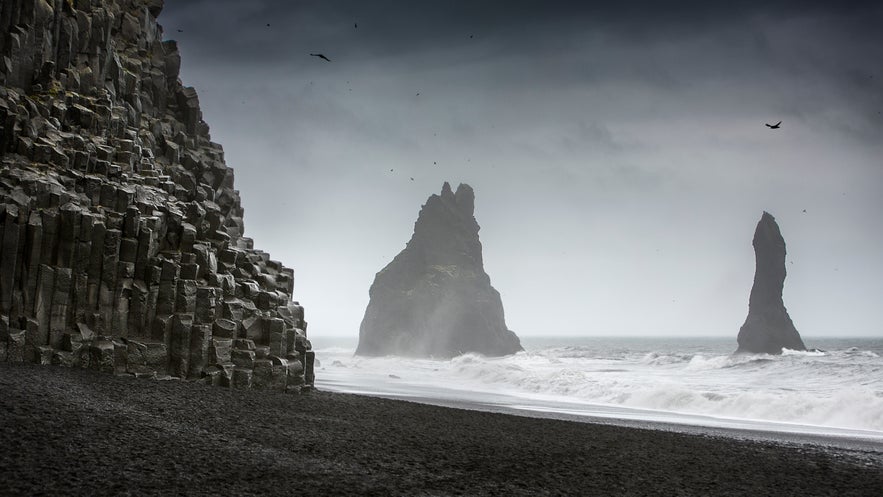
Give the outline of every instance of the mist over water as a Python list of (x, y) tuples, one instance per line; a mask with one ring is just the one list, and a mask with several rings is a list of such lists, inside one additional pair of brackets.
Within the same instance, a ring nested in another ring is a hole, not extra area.
[(470, 353), (447, 360), (353, 357), (354, 339), (325, 337), (314, 340), (318, 361), (317, 386), (325, 390), (459, 401), (469, 405), (496, 404), (531, 411), (540, 411), (714, 426), (749, 426), (763, 430), (837, 434), (856, 429), (859, 436), (883, 440), (883, 339), (807, 339), (807, 346), (819, 350), (807, 352), (787, 351), (781, 355), (732, 355), (736, 343), (730, 338), (611, 338), (589, 337), (522, 337), (525, 352), (501, 358), (489, 358)]

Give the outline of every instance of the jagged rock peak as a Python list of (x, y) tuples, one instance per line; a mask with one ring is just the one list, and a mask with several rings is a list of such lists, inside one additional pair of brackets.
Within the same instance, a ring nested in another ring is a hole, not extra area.
[(0, 361), (23, 361), (85, 367), (123, 374), (179, 377), (240, 388), (298, 389), (313, 382), (313, 354), (306, 332), (303, 307), (292, 300), (295, 274), (244, 238), (243, 209), (221, 146), (211, 141), (195, 89), (183, 86), (179, 78), (181, 58), (174, 40), (163, 40), (163, 30), (156, 21), (164, 3), (160, 0), (5, 0), (0, 3)]
[(440, 194), (430, 196), (418, 215), (411, 240), (392, 262), (377, 274), (369, 292), (370, 300), (360, 328), (358, 355), (396, 355), (445, 358), (472, 351), (494, 357), (522, 351), (518, 337), (506, 327), (501, 299), (483, 268), (482, 249), (478, 234), (480, 228), (474, 217), (474, 191), (469, 185), (460, 184), (455, 193), (446, 181)]
[(443, 184), (442, 189), (440, 196), (443, 198), (453, 198), (453, 193), (450, 184), (446, 180)]
[(749, 312), (745, 322), (739, 332), (737, 353), (757, 353), (780, 354), (783, 348), (794, 350), (805, 350), (806, 348), (784, 305), (782, 295), (786, 271), (785, 263), (786, 253), (786, 246), (778, 225), (772, 215), (764, 211), (755, 231), (753, 240), (756, 262), (756, 271), (749, 301)]

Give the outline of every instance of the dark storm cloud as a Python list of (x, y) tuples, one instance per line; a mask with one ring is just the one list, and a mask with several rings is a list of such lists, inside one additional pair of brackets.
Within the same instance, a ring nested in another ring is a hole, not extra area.
[[(168, 6), (160, 21), (170, 29), (185, 29), (180, 36), (192, 43), (221, 44), (226, 57), (254, 62), (284, 59), (293, 51), (299, 54), (306, 49), (327, 49), (337, 54), (367, 52), (379, 56), (394, 56), (421, 51), (440, 46), (464, 46), (468, 43), (497, 42), (519, 49), (556, 40), (563, 42), (573, 33), (597, 31), (616, 35), (622, 42), (643, 43), (690, 36), (715, 31), (723, 26), (748, 26), (760, 18), (783, 19), (794, 17), (812, 17), (843, 25), (858, 39), (878, 33), (878, 21), (883, 7), (873, 2), (812, 2), (752, 1), (712, 2), (698, 1), (676, 2), (578, 2), (509, 0), (505, 2), (473, 1), (318, 1), (314, 2), (279, 0), (199, 0)], [(284, 43), (267, 45), (270, 38)]]
[[(426, 85), (447, 85), (477, 92), (543, 88), (550, 90), (576, 85), (632, 82), (656, 89), (687, 93), (697, 84), (716, 84), (736, 94), (751, 85), (764, 86), (780, 108), (772, 110), (797, 117), (827, 103), (826, 99), (815, 99), (816, 92), (852, 107), (862, 121), (820, 123), (862, 140), (873, 140), (883, 122), (883, 69), (883, 39), (878, 28), (883, 20), (883, 3), (792, 2), (788, 1), (684, 2), (546, 2), (521, 0), (502, 2), (299, 1), (275, 0), (200, 0), (169, 4), (160, 19), (169, 36), (179, 37), (186, 55), (229, 70), (229, 77), (249, 83), (242, 71), (257, 67), (271, 77), (288, 71), (305, 79), (332, 75), (357, 87), (356, 68), (372, 67), (400, 78), (437, 68), (461, 68), (455, 81), (427, 79)], [(308, 54), (321, 52), (332, 59), (330, 64)], [(801, 81), (778, 81), (784, 75)]]
[[(806, 317), (822, 332), (848, 311), (832, 316), (823, 309), (853, 308), (855, 330), (874, 330), (882, 318), (873, 299), (883, 282), (881, 208), (883, 112), (883, 4), (820, 2), (662, 2), (409, 1), (169, 0), (159, 20), (168, 37), (177, 38), (182, 52), (182, 81), (198, 89), (203, 113), (236, 173), (246, 210), (248, 235), (275, 257), (297, 268), (297, 298), (309, 303), (312, 326), (347, 333), (357, 330), (373, 274), (392, 258), (409, 236), (417, 207), (445, 181), (470, 183), (475, 189), (486, 262), (516, 330), (730, 331), (744, 319), (744, 301), (751, 283), (750, 234), (761, 210), (772, 210), (782, 222), (796, 259), (789, 311)], [(830, 282), (829, 260), (837, 258), (842, 280)], [(590, 323), (554, 309), (584, 309)], [(770, 133), (762, 123), (784, 120), (783, 129)], [(309, 56), (323, 52), (332, 62)]]

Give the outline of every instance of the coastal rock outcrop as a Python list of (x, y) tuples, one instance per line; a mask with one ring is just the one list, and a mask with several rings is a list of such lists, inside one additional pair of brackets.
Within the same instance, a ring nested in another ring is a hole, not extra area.
[(23, 361), (84, 367), (143, 376), (171, 376), (242, 388), (298, 389), (313, 382), (313, 353), (306, 332), (303, 307), (292, 300), (294, 272), (255, 248), (251, 239), (244, 237), (243, 209), (221, 146), (211, 141), (194, 88), (184, 87), (178, 77), (181, 60), (175, 40), (165, 40), (156, 19), (163, 7), (163, 0), (4, 0), (0, 6), (0, 361)]
[(460, 184), (455, 194), (446, 181), (440, 195), (431, 195), (420, 211), (412, 237), (405, 248), (377, 275), (370, 289), (370, 300), (361, 324), (357, 355), (393, 355), (446, 358), (469, 352), (475, 352), (490, 356), (508, 355), (522, 350), (518, 337), (506, 327), (500, 294), (492, 287), (483, 267), (482, 248), (478, 234), (479, 226), (474, 217), (474, 191), (469, 185)]
[(757, 353), (780, 354), (783, 348), (794, 350), (807, 350), (784, 305), (782, 295), (786, 271), (785, 263), (786, 247), (778, 225), (772, 215), (765, 211), (757, 225), (753, 240), (756, 262), (756, 270), (749, 301), (749, 313), (739, 332), (737, 353)]

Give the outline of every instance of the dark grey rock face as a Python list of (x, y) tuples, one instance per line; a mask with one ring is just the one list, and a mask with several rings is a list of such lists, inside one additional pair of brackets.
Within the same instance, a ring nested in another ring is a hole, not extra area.
[[(181, 60), (175, 41), (165, 40), (157, 20), (163, 0), (62, 1), (4, 0), (0, 5), (0, 360), (60, 364), (142, 376), (169, 375), (235, 387), (298, 388), (313, 381), (313, 358), (302, 307), (292, 300), (294, 271), (273, 260), (244, 237), (243, 209), (221, 146), (211, 141), (195, 89), (184, 87), (178, 77)], [(260, 360), (240, 361), (241, 357), (261, 353)]]
[(440, 195), (432, 195), (421, 210), (411, 239), (403, 251), (377, 275), (370, 289), (370, 301), (360, 328), (360, 337), (356, 355), (394, 355), (445, 358), (468, 352), (475, 352), (490, 356), (508, 355), (523, 350), (517, 336), (506, 327), (501, 299), (483, 268), (482, 249), (478, 234), (479, 226), (474, 217), (474, 193), (470, 185), (460, 184), (455, 194), (446, 181)]
[(749, 302), (749, 312), (745, 322), (739, 332), (737, 353), (757, 353), (780, 354), (783, 348), (794, 350), (805, 350), (806, 348), (783, 303), (782, 294), (786, 271), (785, 264), (786, 246), (774, 217), (765, 211), (757, 226), (753, 241), (756, 259), (756, 270)]

